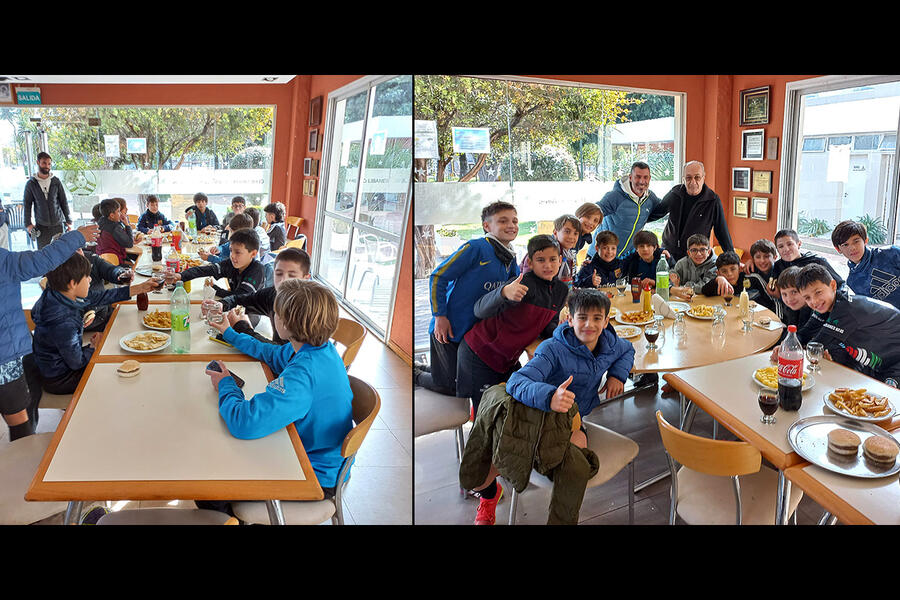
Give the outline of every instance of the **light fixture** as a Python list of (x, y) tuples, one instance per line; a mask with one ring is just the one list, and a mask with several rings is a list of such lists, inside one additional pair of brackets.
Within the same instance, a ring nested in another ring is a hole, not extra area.
[(29, 81), (30, 79), (30, 78), (22, 76), (14, 76), (14, 79), (21, 81)]
[(273, 82), (277, 80), (278, 78), (279, 77), (269, 76), (265, 76), (267, 77), (263, 77), (262, 80), (268, 82)]

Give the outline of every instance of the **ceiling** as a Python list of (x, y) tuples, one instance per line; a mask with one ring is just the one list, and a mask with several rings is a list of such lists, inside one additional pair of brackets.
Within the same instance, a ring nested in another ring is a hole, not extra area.
[(111, 74), (89, 75), (0, 75), (0, 83), (11, 83), (20, 85), (35, 84), (245, 84), (283, 84), (289, 82), (296, 75), (115, 75)]

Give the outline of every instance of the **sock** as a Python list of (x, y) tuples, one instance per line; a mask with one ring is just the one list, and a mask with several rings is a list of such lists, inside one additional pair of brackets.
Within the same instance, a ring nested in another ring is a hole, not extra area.
[(491, 500), (496, 496), (497, 492), (497, 482), (495, 478), (490, 485), (483, 489), (476, 492), (480, 498)]
[(9, 426), (10, 437), (10, 441), (14, 441), (20, 438), (26, 437), (35, 434), (33, 421), (29, 421), (13, 426)]

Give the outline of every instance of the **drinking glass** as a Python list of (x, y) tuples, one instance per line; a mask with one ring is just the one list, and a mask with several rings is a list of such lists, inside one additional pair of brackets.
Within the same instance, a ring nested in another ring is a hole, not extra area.
[(741, 316), (742, 324), (743, 322), (742, 332), (746, 333), (750, 333), (752, 330), (752, 325), (754, 317), (754, 311), (748, 310), (746, 314)]
[(810, 342), (807, 346), (806, 353), (809, 364), (807, 368), (811, 372), (816, 373), (820, 371), (819, 363), (824, 353), (824, 348), (822, 344), (818, 342)]
[(727, 293), (723, 295), (724, 303), (725, 306), (731, 306), (731, 303), (734, 297), (733, 293)]
[(644, 333), (645, 337), (649, 343), (644, 347), (648, 350), (655, 350), (659, 348), (655, 343), (659, 335), (660, 331), (659, 327), (655, 321), (645, 326)]
[(683, 340), (686, 336), (686, 324), (684, 316), (684, 313), (680, 312), (676, 314), (675, 321), (673, 325), (673, 333), (677, 341), (678, 340)]
[(163, 284), (165, 283), (166, 275), (165, 271), (154, 271), (152, 274), (152, 279), (157, 283), (159, 287), (152, 292), (159, 294), (163, 293)]
[(666, 339), (664, 317), (661, 315), (655, 315), (654, 318), (655, 325), (659, 332), (659, 336), (657, 340), (657, 347), (661, 348), (664, 344)]
[(619, 278), (616, 282), (616, 287), (618, 291), (618, 297), (625, 297), (625, 291), (628, 286), (628, 278)]
[(711, 326), (711, 333), (712, 343), (715, 348), (720, 348), (724, 345), (726, 333), (726, 328), (724, 316), (717, 315)]
[(774, 414), (777, 410), (779, 405), (777, 392), (763, 388), (759, 388), (757, 396), (758, 404), (763, 414), (760, 418), (760, 421), (765, 424), (772, 424), (776, 422), (776, 418)]
[(201, 313), (203, 310), (203, 305), (207, 305), (206, 314), (207, 330), (207, 334), (213, 336), (217, 335), (219, 331), (211, 327), (211, 324), (215, 323), (217, 324), (223, 322), (224, 318), (222, 302), (213, 301), (204, 301), (201, 306)]

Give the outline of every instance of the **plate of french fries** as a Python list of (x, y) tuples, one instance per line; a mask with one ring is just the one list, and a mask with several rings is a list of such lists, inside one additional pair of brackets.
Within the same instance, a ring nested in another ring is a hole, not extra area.
[[(768, 366), (770, 367), (760, 368), (753, 372), (753, 380), (760, 386), (770, 390), (777, 391), (778, 381), (777, 366)], [(804, 372), (803, 379), (802, 391), (806, 391), (814, 386), (816, 380), (810, 375)]]
[(142, 320), (144, 326), (150, 329), (161, 331), (169, 331), (171, 328), (171, 311), (166, 311), (155, 310), (147, 313)]
[(640, 311), (620, 312), (615, 316), (615, 320), (621, 324), (626, 325), (644, 325), (653, 322), (654, 318), (654, 312), (652, 311)]
[(695, 304), (690, 307), (686, 312), (687, 315), (698, 319), (707, 320), (711, 320), (715, 318), (716, 307), (711, 305)]
[(825, 394), (824, 399), (826, 406), (836, 413), (859, 421), (874, 422), (887, 420), (894, 416), (895, 410), (889, 399), (867, 391), (866, 389), (837, 388), (831, 392)]
[(153, 331), (141, 331), (129, 333), (123, 336), (120, 340), (120, 347), (129, 352), (142, 353), (149, 353), (161, 350), (169, 346), (171, 341), (170, 335)]

